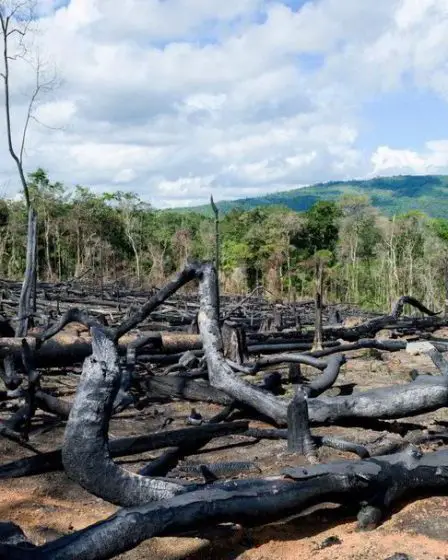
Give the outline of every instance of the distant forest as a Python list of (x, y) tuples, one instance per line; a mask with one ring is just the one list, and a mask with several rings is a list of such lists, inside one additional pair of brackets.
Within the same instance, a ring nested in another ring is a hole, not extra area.
[[(423, 212), (414, 210), (389, 216), (383, 215), (367, 194), (345, 193), (335, 200), (319, 200), (302, 213), (283, 206), (269, 205), (248, 209), (235, 207), (220, 217), (221, 249), (221, 289), (227, 292), (244, 293), (262, 284), (274, 298), (306, 298), (313, 294), (315, 261), (323, 261), (325, 269), (325, 294), (326, 300), (355, 303), (371, 309), (387, 308), (396, 297), (403, 294), (413, 295), (431, 306), (440, 307), (445, 298), (445, 278), (448, 265), (448, 220), (429, 216)], [(132, 194), (120, 192), (96, 194), (86, 187), (78, 186), (71, 192), (60, 183), (52, 183), (43, 169), (29, 175), (29, 190), (39, 217), (39, 279), (55, 282), (82, 276), (95, 280), (118, 281), (128, 286), (157, 287), (190, 259), (211, 259), (214, 254), (214, 222), (211, 216), (196, 212), (155, 210)], [(24, 275), (27, 213), (24, 201), (0, 200), (0, 276), (21, 279)]]
[[(424, 175), (414, 176), (403, 175), (391, 177), (380, 177), (368, 180), (355, 180), (340, 182), (333, 181), (262, 196), (218, 203), (219, 211), (226, 212), (236, 207), (243, 208), (247, 210), (260, 206), (271, 205), (284, 205), (292, 210), (305, 211), (320, 200), (336, 200), (345, 194), (358, 195), (367, 195), (374, 207), (380, 209), (382, 213), (391, 216), (404, 213), (413, 210), (423, 211), (432, 217), (444, 217), (448, 215), (448, 176), (440, 175)], [(193, 208), (187, 209), (210, 215), (210, 208), (207, 204)]]

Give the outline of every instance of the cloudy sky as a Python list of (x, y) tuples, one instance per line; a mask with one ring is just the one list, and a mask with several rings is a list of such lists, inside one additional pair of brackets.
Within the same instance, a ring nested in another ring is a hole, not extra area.
[[(59, 86), (42, 99), (35, 115), (38, 123), (33, 120), (24, 161), (28, 172), (43, 166), (53, 178), (71, 186), (80, 183), (98, 190), (131, 190), (158, 207), (189, 205), (205, 202), (212, 192), (216, 200), (251, 196), (323, 181), (411, 173), (448, 173), (448, 0), (104, 0), (39, 0), (39, 34), (32, 40), (49, 70), (57, 68)], [(17, 63), (12, 76), (14, 131), (17, 136), (25, 114), (26, 98), (35, 77), (30, 67)], [(0, 150), (0, 193), (12, 195), (19, 190), (5, 140)], [(4, 137), (4, 122), (0, 119), (0, 139)]]

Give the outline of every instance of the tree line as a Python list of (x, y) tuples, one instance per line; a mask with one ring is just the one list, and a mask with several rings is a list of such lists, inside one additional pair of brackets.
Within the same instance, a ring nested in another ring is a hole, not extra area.
[[(448, 220), (431, 218), (422, 212), (415, 211), (390, 218), (380, 214), (372, 205), (368, 197), (359, 195), (343, 195), (338, 201), (318, 201), (308, 211), (299, 213), (280, 206), (262, 207), (246, 210), (235, 208), (220, 218), (220, 276), (222, 289), (227, 292), (244, 293), (262, 284), (274, 298), (305, 298), (312, 295), (316, 261), (323, 263), (325, 293), (328, 300), (354, 303), (373, 309), (386, 307), (401, 294), (413, 295), (429, 305), (441, 305), (445, 299), (445, 283), (448, 264)], [(42, 280), (55, 282), (83, 276), (95, 280), (118, 281), (127, 286), (153, 287), (163, 284), (169, 276), (191, 259), (211, 259), (214, 255), (215, 224), (212, 218), (193, 212), (154, 209), (133, 193), (118, 192), (97, 194), (83, 185), (69, 191), (61, 182), (51, 182), (45, 170), (39, 169), (27, 176), (30, 201), (38, 214), (38, 276)], [(0, 199), (0, 276), (21, 280), (25, 268), (27, 221), (27, 206), (24, 200)]]

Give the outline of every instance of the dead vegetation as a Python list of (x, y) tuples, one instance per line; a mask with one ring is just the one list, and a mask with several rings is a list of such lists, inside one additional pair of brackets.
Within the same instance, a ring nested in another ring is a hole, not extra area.
[[(324, 307), (320, 344), (315, 348), (314, 303), (271, 304), (256, 293), (247, 298), (221, 297), (219, 307), (214, 265), (192, 262), (168, 285), (151, 293), (126, 292), (112, 285), (98, 288), (77, 283), (39, 285), (27, 337), (16, 336), (11, 318), (17, 315), (20, 284), (3, 282), (0, 353), (5, 363), (1, 406), (4, 461), (0, 468), (3, 492), (9, 491), (2, 507), (0, 558), (103, 559), (126, 553), (137, 559), (141, 547), (157, 547), (157, 536), (199, 536), (198, 549), (228, 541), (235, 554), (251, 548), (258, 531), (250, 528), (301, 515), (296, 524), (304, 523), (300, 536), (307, 537), (304, 511), (334, 503), (334, 526), (356, 519), (361, 530), (379, 527), (397, 507), (420, 496), (445, 495), (448, 485), (447, 419), (445, 412), (448, 396), (448, 364), (443, 355), (448, 346), (442, 331), (448, 320), (404, 295), (387, 315), (365, 315), (352, 326), (341, 322), (359, 309)], [(199, 295), (180, 295), (181, 287), (194, 283)], [(421, 315), (402, 315), (407, 303)], [(319, 534), (318, 525), (308, 531)]]

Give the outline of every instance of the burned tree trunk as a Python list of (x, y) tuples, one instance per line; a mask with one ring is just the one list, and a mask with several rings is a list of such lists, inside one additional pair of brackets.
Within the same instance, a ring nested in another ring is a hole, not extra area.
[(289, 405), (287, 410), (288, 428), (288, 450), (292, 453), (298, 453), (305, 456), (309, 461), (313, 463), (317, 461), (316, 451), (309, 427), (309, 421), (306, 390), (302, 387), (298, 386), (296, 392)]
[(18, 312), (18, 322), (15, 333), (16, 338), (26, 336), (28, 330), (29, 320), (33, 311), (33, 289), (36, 272), (37, 242), (37, 215), (34, 209), (30, 207), (28, 214), (27, 248), (26, 263), (26, 267), (24, 279), (20, 296)]
[(215, 272), (213, 266), (209, 264), (203, 264), (198, 271), (200, 282), (199, 286), (200, 300), (200, 310), (198, 316), (198, 322), (208, 366), (210, 383), (215, 387), (224, 391), (236, 400), (252, 407), (279, 423), (286, 423), (286, 407), (281, 401), (248, 383), (236, 378), (233, 374), (231, 367), (227, 364), (223, 355), (223, 344), (218, 320), (216, 303), (217, 297)]
[(448, 317), (448, 260), (446, 257), (445, 260), (445, 267), (444, 276), (445, 292), (444, 311), (444, 315), (447, 319)]
[(305, 468), (286, 469), (283, 477), (266, 479), (218, 482), (198, 490), (181, 494), (170, 499), (121, 510), (106, 520), (38, 547), (25, 546), (21, 537), (16, 545), (0, 544), (0, 560), (105, 560), (131, 549), (144, 540), (159, 535), (173, 535), (198, 526), (202, 523), (239, 522), (247, 525), (260, 524), (294, 515), (310, 505), (328, 502), (347, 504), (372, 502), (383, 516), (397, 498), (421, 490), (429, 490), (444, 494), (448, 491), (448, 450), (422, 455), (413, 449), (401, 453), (358, 461), (345, 461), (322, 465), (309, 465)]
[(106, 436), (113, 403), (119, 386), (120, 372), (116, 350), (113, 342), (107, 338), (105, 334), (98, 329), (92, 327), (92, 357), (86, 359), (79, 385), (66, 428), (62, 450), (62, 459), (66, 473), (92, 493), (118, 505), (133, 505), (149, 503), (149, 501), (171, 497), (184, 489), (182, 485), (171, 482), (146, 478), (121, 469), (112, 461)]
[(222, 328), (222, 333), (224, 357), (238, 364), (241, 364), (247, 360), (248, 356), (246, 338), (244, 328), (228, 321), (224, 321)]
[(315, 267), (315, 284), (316, 282), (315, 291), (315, 328), (313, 346), (312, 350), (317, 351), (322, 350), (323, 335), (322, 331), (323, 327), (322, 318), (322, 311), (323, 303), (322, 299), (323, 291), (323, 262), (322, 258), (318, 258)]

